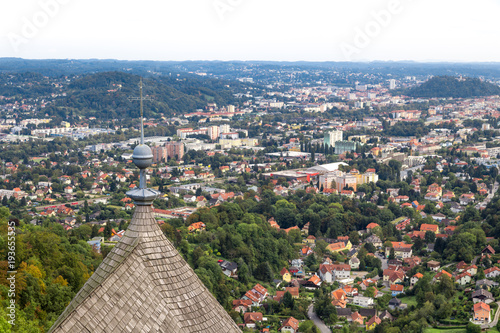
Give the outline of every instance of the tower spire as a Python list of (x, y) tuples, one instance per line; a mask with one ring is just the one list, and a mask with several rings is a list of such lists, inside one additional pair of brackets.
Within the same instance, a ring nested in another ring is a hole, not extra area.
[(140, 144), (135, 147), (132, 158), (134, 163), (140, 170), (139, 188), (137, 188), (127, 192), (127, 195), (133, 199), (137, 205), (151, 205), (153, 201), (160, 194), (157, 191), (147, 188), (146, 170), (152, 163), (153, 156), (151, 148), (144, 143), (144, 127), (143, 120), (144, 116), (143, 111), (143, 83), (141, 78), (139, 83), (140, 93), (140, 111), (141, 137)]
[(140, 144), (144, 145), (144, 130), (143, 117), (144, 119), (143, 110), (143, 83), (142, 78), (141, 76), (139, 85), (140, 91), (140, 108), (141, 126), (141, 139)]

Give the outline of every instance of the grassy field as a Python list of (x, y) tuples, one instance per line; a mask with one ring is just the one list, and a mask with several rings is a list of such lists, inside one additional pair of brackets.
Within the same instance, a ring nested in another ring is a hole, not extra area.
[(405, 303), (409, 305), (408, 306), (414, 305), (417, 306), (416, 296), (407, 296), (402, 298), (400, 299), (403, 302), (401, 303)]

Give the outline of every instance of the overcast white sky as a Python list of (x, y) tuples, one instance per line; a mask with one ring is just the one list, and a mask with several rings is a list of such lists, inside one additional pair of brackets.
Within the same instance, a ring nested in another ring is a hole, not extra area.
[(136, 60), (260, 60), (355, 61), (388, 60), (442, 61), (500, 61), (500, 0), (342, 0), (285, 0), (162, 0), (119, 0), (2, 0), (0, 4), (0, 57), (47, 58), (88, 58)]

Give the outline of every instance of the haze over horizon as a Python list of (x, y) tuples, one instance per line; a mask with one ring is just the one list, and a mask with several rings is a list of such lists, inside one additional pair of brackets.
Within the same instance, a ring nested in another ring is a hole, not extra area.
[(485, 0), (471, 7), (471, 2), (444, 0), (437, 3), (429, 0), (363, 0), (348, 2), (317, 0), (307, 5), (296, 0), (269, 3), (262, 0), (218, 0), (162, 3), (155, 1), (141, 3), (125, 0), (118, 3), (104, 3), (92, 0), (83, 3), (70, 0), (29, 0), (21, 2), (8, 2), (0, 4), (0, 28), (2, 32), (0, 57), (16, 57), (34, 59), (101, 59), (177, 61), (190, 60), (317, 61), (364, 61), (469, 62), (500, 62), (500, 47), (495, 42), (500, 32), (496, 17), (500, 10), (500, 0)]

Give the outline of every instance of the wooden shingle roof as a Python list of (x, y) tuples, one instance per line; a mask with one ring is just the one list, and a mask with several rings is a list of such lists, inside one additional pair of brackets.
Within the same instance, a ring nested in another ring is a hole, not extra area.
[(54, 324), (49, 332), (53, 333), (72, 332), (167, 332), (187, 333), (196, 332), (240, 332), (238, 327), (223, 308), (206, 288), (190, 267), (164, 235), (155, 220), (152, 206), (138, 205), (130, 225), (120, 241), (107, 256)]

